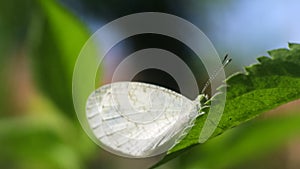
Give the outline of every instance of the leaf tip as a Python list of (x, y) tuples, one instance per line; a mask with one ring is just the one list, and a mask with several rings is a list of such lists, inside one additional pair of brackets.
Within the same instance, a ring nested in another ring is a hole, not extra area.
[(289, 42), (288, 45), (289, 48), (292, 49), (299, 49), (300, 51), (300, 44), (292, 42)]
[(258, 57), (257, 60), (261, 63), (266, 62), (271, 60), (272, 58), (265, 56), (260, 56), (262, 57)]

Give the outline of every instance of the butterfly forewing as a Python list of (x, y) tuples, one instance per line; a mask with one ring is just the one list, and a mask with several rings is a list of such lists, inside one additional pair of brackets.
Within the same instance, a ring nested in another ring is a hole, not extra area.
[(168, 89), (151, 84), (136, 82), (117, 82), (100, 87), (91, 94), (88, 99), (86, 109), (88, 122), (95, 136), (98, 138), (100, 146), (105, 149), (123, 156), (139, 158), (147, 157), (157, 155), (165, 152), (175, 144), (177, 138), (184, 133), (186, 128), (197, 115), (197, 106), (194, 102), (179, 94)]

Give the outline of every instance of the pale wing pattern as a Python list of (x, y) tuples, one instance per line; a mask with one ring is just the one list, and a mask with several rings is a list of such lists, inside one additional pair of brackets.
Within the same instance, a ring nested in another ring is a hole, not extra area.
[(177, 93), (165, 88), (145, 83), (135, 82), (117, 82), (100, 87), (91, 94), (88, 99), (86, 108), (88, 121), (93, 132), (100, 142), (101, 146), (105, 149), (123, 156), (139, 158), (157, 155), (165, 152), (173, 146), (179, 136), (183, 134), (192, 121), (197, 115), (196, 103)]

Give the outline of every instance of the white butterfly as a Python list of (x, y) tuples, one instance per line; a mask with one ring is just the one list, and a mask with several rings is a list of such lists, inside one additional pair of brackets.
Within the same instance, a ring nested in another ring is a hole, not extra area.
[[(100, 142), (102, 148), (119, 155), (132, 158), (141, 158), (153, 156), (166, 152), (171, 148), (186, 134), (193, 124), (195, 119), (204, 113), (198, 111), (201, 107), (200, 103), (205, 97), (202, 93), (193, 101), (180, 94), (165, 88), (156, 85), (138, 82), (117, 82), (105, 85), (97, 89), (89, 96), (86, 107), (86, 111), (88, 122), (94, 134)], [(227, 61), (225, 56), (225, 65), (230, 62), (230, 59)]]
[(99, 140), (103, 148), (109, 151), (123, 156), (139, 158), (157, 155), (165, 152), (169, 149), (186, 133), (189, 126), (191, 126), (194, 120), (199, 114), (198, 112), (200, 104), (199, 100), (192, 101), (182, 95), (168, 89), (158, 86), (150, 84), (137, 82), (118, 82), (106, 85), (99, 88), (90, 95), (88, 99), (86, 109), (88, 121), (95, 135)]

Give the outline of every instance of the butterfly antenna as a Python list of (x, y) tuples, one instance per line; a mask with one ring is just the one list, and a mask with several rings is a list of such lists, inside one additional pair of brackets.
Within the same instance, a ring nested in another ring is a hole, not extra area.
[(204, 93), (207, 88), (210, 84), (211, 81), (216, 78), (216, 77), (220, 72), (220, 71), (226, 67), (232, 60), (232, 59), (228, 57), (228, 55), (227, 53), (224, 57), (224, 59), (222, 61), (222, 66), (221, 66), (217, 69), (216, 70), (209, 78), (205, 84), (201, 92), (202, 93)]
[(220, 68), (223, 68), (227, 66), (232, 60), (231, 58), (228, 58), (228, 54), (226, 54), (222, 62), (222, 67)]

